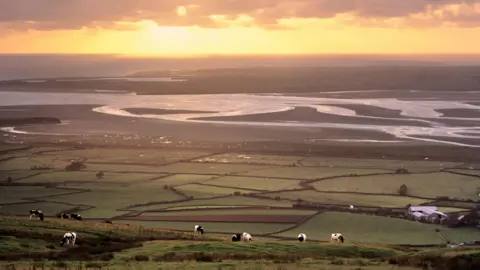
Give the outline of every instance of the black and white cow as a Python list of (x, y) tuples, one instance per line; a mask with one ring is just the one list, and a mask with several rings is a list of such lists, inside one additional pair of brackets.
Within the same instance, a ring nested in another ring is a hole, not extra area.
[(253, 241), (252, 238), (252, 237), (249, 233), (243, 232), (245, 233), (239, 233), (232, 235), (232, 242), (237, 242), (241, 241), (248, 242)]
[(342, 234), (340, 233), (333, 233), (331, 236), (331, 242), (339, 242), (344, 243), (344, 239), (345, 240)]
[(299, 242), (303, 242), (306, 241), (307, 238), (305, 234), (304, 233), (300, 233), (298, 236), (298, 240)]
[(63, 212), (57, 216), (58, 218), (65, 219), (69, 219), (70, 217), (70, 215), (66, 213)]
[(195, 225), (194, 228), (194, 234), (199, 234), (203, 235), (204, 234), (204, 230), (202, 226), (198, 225)]
[(36, 210), (32, 209), (29, 211), (30, 215), (29, 219), (31, 220), (32, 218), (32, 216), (36, 216), (40, 219), (38, 220), (44, 221), (44, 215), (41, 210)]
[(80, 214), (70, 214), (70, 217), (73, 219), (78, 220), (82, 220), (82, 218)]
[(75, 242), (77, 238), (77, 236), (75, 232), (68, 232), (66, 233), (65, 233), (60, 244), (60, 246), (64, 246), (66, 244), (72, 244), (70, 245), (75, 246)]

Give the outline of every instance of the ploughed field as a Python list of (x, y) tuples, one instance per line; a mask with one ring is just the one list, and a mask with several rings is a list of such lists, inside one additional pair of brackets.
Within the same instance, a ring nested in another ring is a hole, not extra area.
[[(347, 242), (422, 245), (443, 243), (435, 230), (440, 229), (444, 236), (455, 242), (480, 240), (480, 230), (473, 228), (449, 228), (444, 226), (421, 223), (393, 217), (368, 215), (362, 210), (381, 208), (401, 212), (409, 205), (427, 204), (440, 206), (440, 212), (465, 212), (477, 207), (480, 180), (479, 165), (425, 160), (409, 161), (317, 157), (311, 156), (264, 155), (229, 152), (213, 153), (208, 151), (110, 148), (70, 148), (51, 146), (15, 148), (2, 146), (0, 154), (0, 215), (27, 216), (30, 209), (42, 209), (49, 221), (61, 212), (77, 212), (87, 221), (97, 222), (110, 220), (117, 224), (126, 224), (188, 232), (192, 231), (195, 224), (203, 225), (207, 234), (229, 235), (233, 233), (247, 231), (257, 238), (291, 242), (300, 233), (306, 233), (310, 241), (329, 241), (331, 232), (343, 233)], [(81, 160), (86, 167), (69, 172), (65, 168), (73, 160)], [(405, 195), (399, 194), (399, 187), (404, 184), (408, 187)], [(398, 168), (408, 169), (409, 174), (395, 174)], [(104, 172), (103, 178), (96, 177), (98, 172)]]

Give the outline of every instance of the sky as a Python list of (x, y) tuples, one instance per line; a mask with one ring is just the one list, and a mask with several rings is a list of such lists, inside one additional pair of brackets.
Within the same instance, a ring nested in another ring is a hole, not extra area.
[(223, 54), (425, 54), (480, 54), (480, 0), (0, 0), (0, 53), (70, 53), (181, 56)]

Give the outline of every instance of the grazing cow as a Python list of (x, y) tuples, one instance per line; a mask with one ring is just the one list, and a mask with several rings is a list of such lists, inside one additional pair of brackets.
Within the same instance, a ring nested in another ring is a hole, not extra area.
[(69, 219), (70, 218), (69, 214), (63, 212), (57, 216), (58, 218), (65, 219)]
[(345, 240), (342, 234), (338, 233), (333, 233), (331, 236), (331, 242), (339, 242), (344, 243), (344, 239)]
[(31, 209), (30, 211), (30, 215), (29, 220), (33, 219), (32, 218), (32, 216), (38, 216), (41, 221), (45, 220), (44, 219), (44, 215), (41, 210), (35, 210)]
[(113, 222), (109, 220), (106, 220), (105, 223), (113, 224)]
[(242, 234), (238, 233), (233, 235), (232, 236), (232, 242), (239, 242), (241, 240)]
[(78, 220), (82, 220), (82, 218), (80, 214), (70, 214), (70, 217), (73, 219)]
[(249, 234), (245, 232), (242, 234), (242, 241), (248, 242), (253, 241), (252, 238), (253, 237)]
[(199, 234), (203, 235), (204, 234), (204, 230), (202, 226), (198, 225), (195, 225), (194, 228), (194, 234)]
[(303, 242), (306, 241), (306, 235), (302, 233), (301, 232), (298, 236), (298, 240), (299, 242)]
[(75, 232), (69, 232), (65, 233), (60, 244), (60, 246), (63, 246), (66, 242), (66, 244), (70, 244), (70, 242), (72, 246), (75, 246), (75, 243), (77, 236)]

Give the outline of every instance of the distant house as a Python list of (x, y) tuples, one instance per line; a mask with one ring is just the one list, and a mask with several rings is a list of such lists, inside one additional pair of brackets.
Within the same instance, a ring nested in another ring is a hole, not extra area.
[(410, 206), (408, 209), (408, 215), (414, 220), (421, 221), (425, 221), (433, 223), (440, 223), (448, 217), (445, 213), (440, 212), (436, 206)]

